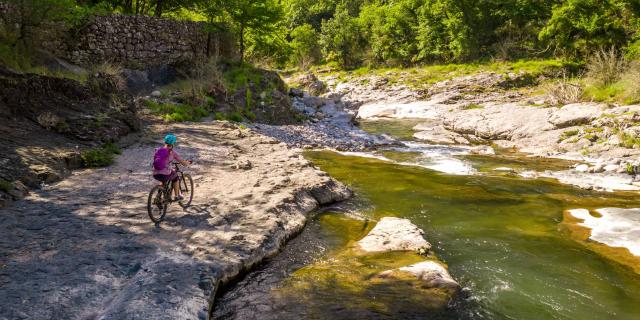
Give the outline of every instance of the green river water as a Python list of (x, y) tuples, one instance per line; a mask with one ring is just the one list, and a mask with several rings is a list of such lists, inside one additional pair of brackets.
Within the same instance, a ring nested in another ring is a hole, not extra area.
[[(563, 211), (574, 208), (640, 207), (636, 193), (603, 193), (582, 190), (547, 180), (524, 179), (514, 175), (491, 173), (491, 168), (502, 167), (537, 169), (559, 169), (568, 166), (566, 162), (534, 159), (506, 153), (495, 156), (458, 156), (481, 173), (474, 175), (451, 175), (416, 166), (409, 166), (381, 160), (321, 151), (308, 153), (307, 157), (334, 177), (353, 188), (357, 196), (348, 210), (333, 210), (319, 216), (311, 225), (312, 234), (297, 243), (299, 253), (323, 248), (304, 263), (289, 266), (277, 281), (266, 281), (270, 318), (349, 319), (640, 319), (640, 276), (630, 268), (606, 257), (606, 249), (598, 251), (576, 239), (563, 226)], [(375, 224), (375, 220), (387, 216), (407, 218), (424, 230), (438, 258), (448, 265), (451, 273), (465, 290), (445, 311), (435, 312), (430, 308), (431, 294), (406, 282), (382, 283), (370, 280), (378, 272), (424, 260), (422, 256), (412, 253), (396, 253), (365, 255), (354, 252), (353, 243), (364, 236)], [(363, 128), (374, 133), (386, 133), (409, 140), (411, 123), (364, 123)], [(412, 152), (387, 151), (382, 153), (388, 158), (404, 162), (414, 161), (420, 154)]]

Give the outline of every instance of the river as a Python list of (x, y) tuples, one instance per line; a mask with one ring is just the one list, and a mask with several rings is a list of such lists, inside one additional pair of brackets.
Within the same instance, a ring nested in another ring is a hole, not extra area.
[[(389, 150), (367, 155), (342, 154), (326, 151), (309, 152), (306, 156), (318, 166), (354, 189), (356, 196), (353, 200), (328, 209), (313, 220), (301, 235), (289, 243), (284, 251), (234, 285), (217, 301), (214, 317), (222, 319), (587, 319), (640, 319), (640, 277), (629, 264), (633, 259), (603, 245), (579, 239), (576, 234), (584, 233), (565, 214), (567, 209), (614, 207), (627, 208), (640, 207), (640, 200), (635, 193), (607, 193), (582, 190), (547, 179), (526, 179), (499, 168), (543, 170), (567, 168), (567, 162), (532, 158), (509, 152), (500, 152), (495, 156), (474, 156), (457, 149), (430, 146), (411, 141), (411, 122), (369, 122), (362, 125), (365, 130), (375, 133), (386, 133), (410, 142), (408, 148)], [(424, 258), (414, 253), (392, 253), (373, 255), (356, 254), (352, 243), (366, 235), (378, 218), (392, 216), (407, 218), (424, 230), (438, 258), (447, 264), (451, 273), (465, 289), (444, 311), (430, 309), (429, 296), (404, 283), (382, 285), (369, 281), (374, 273), (420, 261)]]

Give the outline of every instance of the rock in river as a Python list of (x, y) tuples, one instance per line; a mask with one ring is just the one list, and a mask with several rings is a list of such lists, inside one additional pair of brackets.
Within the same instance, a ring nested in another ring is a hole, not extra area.
[(430, 260), (422, 262), (392, 270), (388, 270), (378, 274), (378, 277), (383, 278), (391, 278), (398, 277), (400, 272), (408, 273), (414, 276), (422, 282), (422, 288), (438, 288), (443, 289), (451, 296), (458, 292), (460, 286), (451, 276), (445, 266), (438, 262)]
[(369, 234), (358, 242), (359, 247), (366, 252), (405, 251), (415, 251), (425, 253), (431, 249), (431, 244), (424, 239), (424, 232), (419, 228), (406, 219), (391, 217), (383, 217)]
[(593, 215), (586, 209), (577, 209), (569, 210), (570, 214), (575, 217), (584, 221), (578, 224), (591, 230), (590, 239), (604, 244), (611, 247), (622, 247), (628, 249), (631, 254), (640, 258), (640, 209), (604, 208), (595, 210), (599, 216)]

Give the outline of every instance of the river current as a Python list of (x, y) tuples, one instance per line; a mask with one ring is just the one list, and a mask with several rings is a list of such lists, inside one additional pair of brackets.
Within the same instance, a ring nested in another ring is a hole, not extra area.
[[(587, 230), (581, 228), (566, 214), (569, 209), (594, 209), (608, 207), (629, 208), (640, 207), (638, 193), (610, 193), (581, 190), (549, 179), (527, 179), (507, 170), (560, 170), (570, 166), (567, 162), (527, 157), (519, 154), (500, 152), (495, 156), (476, 156), (467, 154), (464, 149), (428, 145), (410, 140), (412, 122), (363, 123), (364, 130), (376, 133), (386, 133), (407, 141), (407, 147), (391, 149), (373, 154), (343, 154), (326, 151), (309, 152), (306, 156), (322, 169), (354, 189), (356, 196), (353, 200), (327, 209), (311, 222), (302, 234), (290, 242), (281, 254), (270, 260), (232, 287), (217, 301), (214, 317), (222, 319), (640, 319), (640, 275), (633, 270), (635, 261), (629, 254), (586, 239)], [(365, 236), (378, 219), (386, 216), (405, 217), (423, 229), (438, 258), (447, 264), (452, 275), (464, 289), (446, 310), (434, 311), (429, 304), (429, 297), (404, 283), (380, 285), (369, 281), (373, 274), (419, 261), (424, 258), (414, 253), (391, 253), (372, 255), (360, 255), (354, 252), (353, 243)]]

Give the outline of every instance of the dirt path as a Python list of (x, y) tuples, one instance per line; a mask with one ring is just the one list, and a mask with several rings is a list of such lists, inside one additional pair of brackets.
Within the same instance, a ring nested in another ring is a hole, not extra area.
[(146, 196), (153, 183), (149, 175), (149, 160), (158, 144), (141, 143), (126, 150), (114, 166), (102, 169), (78, 171), (66, 180), (36, 193), (0, 212), (0, 319), (203, 319), (208, 317), (211, 295), (219, 281), (232, 277), (277, 251), (286, 239), (300, 230), (313, 210), (320, 205), (347, 198), (351, 194), (345, 187), (315, 168), (296, 151), (290, 150), (275, 140), (223, 123), (213, 122), (152, 129), (154, 140), (171, 130), (180, 137), (179, 149), (183, 157), (194, 159), (197, 163), (190, 169), (196, 183), (196, 192), (192, 207), (184, 211), (177, 205), (170, 208), (165, 222), (159, 227), (153, 226), (146, 213)]

